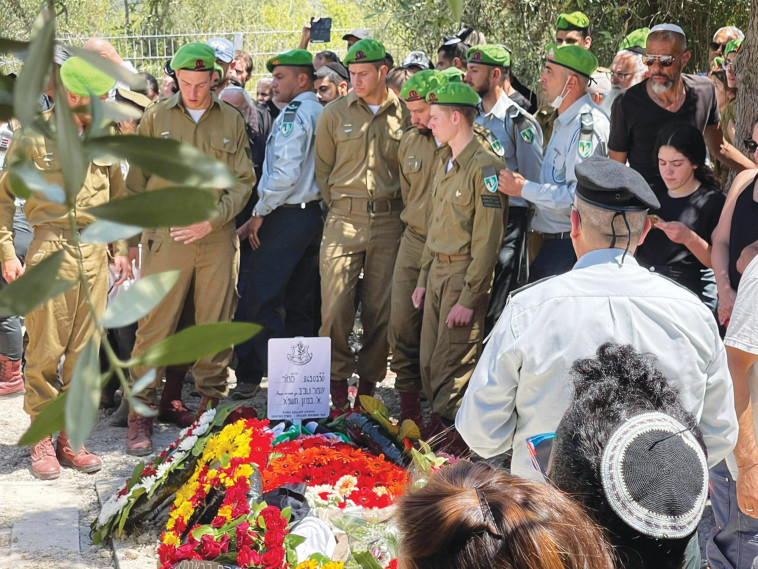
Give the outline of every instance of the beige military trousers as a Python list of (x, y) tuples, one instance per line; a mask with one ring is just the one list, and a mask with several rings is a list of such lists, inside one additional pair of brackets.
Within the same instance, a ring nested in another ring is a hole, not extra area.
[[(403, 202), (393, 199), (391, 211), (367, 212), (365, 200), (352, 200), (345, 198), (331, 204), (324, 230), (320, 251), (320, 262), (322, 305), (322, 324), (319, 335), (330, 337), (332, 342), (331, 381), (346, 381), (356, 370), (361, 380), (376, 383), (385, 377), (389, 349), (387, 337), (390, 312), (390, 296), (393, 271), (402, 229), (399, 213)], [(361, 269), (363, 273), (361, 298), (361, 319), (363, 326), (362, 346), (356, 358), (347, 342), (352, 331), (356, 314), (355, 295)]]
[[(33, 419), (41, 412), (45, 405), (57, 396), (60, 392), (68, 389), (78, 357), (93, 334), (96, 327), (87, 302), (87, 292), (80, 282), (77, 258), (67, 240), (69, 231), (36, 230), (26, 256), (27, 271), (57, 251), (64, 250), (63, 260), (57, 278), (74, 281), (74, 286), (67, 292), (47, 302), (27, 315), (25, 321), (29, 341), (25, 356), (26, 362), (24, 370), (26, 385), (24, 409)], [(106, 307), (108, 287), (108, 254), (106, 245), (82, 244), (83, 264), (90, 296), (97, 313), (102, 314)], [(60, 360), (65, 356), (60, 377), (59, 372)], [(58, 238), (51, 239), (54, 233), (58, 233)]]
[(453, 421), (463, 398), (468, 383), (482, 350), (484, 319), (490, 295), (483, 296), (474, 308), (474, 313), (469, 326), (448, 328), (446, 321), (449, 312), (458, 301), (464, 284), (465, 272), (471, 260), (443, 261), (435, 257), (431, 266), (425, 296), (420, 349), (422, 382), (433, 411), (446, 419)]
[(393, 274), (391, 296), (391, 306), (388, 338), (392, 353), (391, 370), (396, 373), (395, 388), (401, 392), (419, 393), (422, 389), (419, 354), (421, 337), (422, 311), (412, 305), (412, 295), (416, 287), (420, 271), (421, 259), (426, 239), (406, 227), (401, 239)]
[[(175, 333), (180, 323), (189, 319), (189, 323), (200, 324), (231, 321), (238, 301), (236, 286), (239, 269), (239, 241), (233, 224), (229, 224), (198, 241), (187, 245), (171, 238), (168, 229), (142, 232), (142, 277), (170, 270), (180, 270), (179, 280), (159, 305), (139, 322), (132, 356), (137, 357), (149, 348)], [(203, 395), (213, 398), (224, 397), (227, 392), (228, 366), (231, 361), (233, 351), (231, 347), (222, 352), (196, 361), (193, 366), (193, 374), (197, 390)], [(157, 371), (155, 383), (139, 394), (138, 398), (148, 404), (153, 404), (162, 373)], [(135, 367), (130, 370), (131, 380), (135, 381), (147, 372), (149, 368)], [(194, 306), (194, 318), (185, 311), (190, 304)]]

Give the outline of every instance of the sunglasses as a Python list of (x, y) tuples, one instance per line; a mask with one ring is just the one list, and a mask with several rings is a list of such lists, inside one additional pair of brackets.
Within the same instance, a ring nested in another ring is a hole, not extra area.
[(715, 52), (718, 51), (722, 51), (726, 48), (726, 43), (723, 43), (713, 42), (711, 43), (710, 44), (710, 49)]
[(755, 141), (751, 138), (746, 138), (743, 142), (745, 146), (750, 153), (755, 153), (758, 148), (758, 142)]
[(642, 58), (643, 63), (650, 68), (656, 61), (663, 67), (668, 67), (672, 66), (675, 61), (680, 58), (682, 54), (676, 57), (669, 55), (643, 55)]
[(615, 71), (617, 72), (611, 72), (610, 74), (612, 78), (623, 80), (623, 79), (632, 74), (632, 72), (621, 72)]

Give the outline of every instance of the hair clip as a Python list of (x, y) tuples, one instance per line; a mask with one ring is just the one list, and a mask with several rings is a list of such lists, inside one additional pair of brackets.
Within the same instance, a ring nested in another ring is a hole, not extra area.
[(493, 535), (502, 539), (502, 534), (497, 529), (495, 519), (488, 502), (482, 490), (475, 488), (476, 493), (483, 518), (488, 531)]

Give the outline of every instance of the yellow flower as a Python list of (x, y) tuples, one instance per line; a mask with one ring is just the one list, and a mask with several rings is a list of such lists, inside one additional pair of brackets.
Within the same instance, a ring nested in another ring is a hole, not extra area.
[(318, 567), (318, 562), (314, 560), (307, 560), (297, 565), (296, 569), (317, 569)]
[(181, 544), (178, 536), (170, 532), (165, 532), (163, 538), (163, 542), (165, 545), (177, 547)]
[(334, 562), (330, 561), (322, 565), (322, 569), (343, 569), (344, 563), (339, 562)]
[(172, 517), (167, 521), (166, 528), (167, 530), (171, 530), (175, 527), (176, 519)]
[(226, 505), (219, 508), (217, 515), (221, 517), (223, 517), (228, 520), (231, 520), (232, 511), (232, 506), (230, 505)]

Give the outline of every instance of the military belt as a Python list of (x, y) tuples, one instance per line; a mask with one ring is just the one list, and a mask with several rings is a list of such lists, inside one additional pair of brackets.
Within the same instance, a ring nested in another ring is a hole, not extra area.
[(532, 232), (541, 236), (543, 240), (561, 240), (570, 238), (570, 232), (552, 233), (544, 233), (537, 231)]
[(439, 261), (448, 263), (451, 262), (466, 261), (471, 259), (470, 255), (449, 255), (442, 253), (435, 253), (434, 255)]
[(403, 203), (402, 198), (387, 199), (379, 200), (371, 200), (364, 198), (357, 198), (345, 197), (334, 200), (330, 205), (330, 209), (334, 211), (357, 213), (381, 213), (400, 212), (403, 208)]
[(45, 241), (52, 241), (71, 240), (73, 236), (71, 229), (66, 228), (44, 227), (35, 227), (33, 230), (33, 239)]

